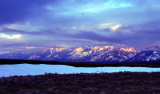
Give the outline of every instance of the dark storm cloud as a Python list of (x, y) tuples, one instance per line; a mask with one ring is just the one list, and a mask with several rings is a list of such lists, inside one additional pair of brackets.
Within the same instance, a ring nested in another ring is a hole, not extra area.
[(26, 45), (23, 43), (18, 43), (14, 44), (16, 43), (12, 43), (10, 44), (6, 44), (0, 45), (0, 47), (7, 49), (6, 48), (8, 49), (9, 48), (19, 47), (18, 48)]
[(38, 17), (38, 14), (42, 12), (43, 13), (45, 13), (46, 12), (43, 7), (48, 4), (51, 3), (56, 5), (59, 0), (1, 0), (0, 3), (0, 24), (5, 24), (18, 22), (21, 21), (19, 22), (26, 20), (28, 20), (29, 17), (32, 17), (32, 15), (37, 15)]
[[(22, 48), (26, 46), (45, 47), (52, 47), (50, 46), (59, 47), (63, 47), (92, 44), (93, 41), (99, 43), (104, 42), (112, 44), (113, 43), (129, 45), (135, 47), (139, 46), (139, 47), (148, 45), (149, 44), (154, 43), (160, 40), (160, 21), (158, 20), (160, 17), (160, 7), (159, 5), (160, 1), (156, 0), (0, 0), (0, 39), (1, 50), (7, 46), (13, 48)], [(110, 26), (102, 28), (97, 27), (102, 24), (109, 24), (111, 23), (113, 27), (118, 24), (123, 25), (116, 30), (112, 30)], [(6, 38), (14, 35), (19, 34), (22, 36), (18, 41), (18, 39), (12, 40)]]
[[(154, 21), (142, 24), (133, 25), (127, 26), (123, 26), (119, 28), (119, 29), (115, 31), (111, 31), (110, 29), (105, 29), (101, 31), (100, 30), (97, 32), (87, 31), (82, 31), (79, 33), (72, 35), (72, 37), (83, 39), (88, 39), (94, 41), (107, 42), (111, 43), (124, 44), (137, 47), (143, 47), (150, 44), (152, 44), (156, 42), (158, 41), (156, 40), (160, 40), (160, 36), (159, 38), (160, 32), (160, 21), (158, 20), (159, 21)], [(100, 33), (98, 32), (104, 32), (102, 33), (104, 34)], [(143, 44), (144, 46), (142, 46)]]
[(41, 35), (45, 35), (58, 34), (57, 30), (43, 30), (30, 32), (23, 30), (19, 30), (7, 28), (2, 28), (2, 31), (1, 29), (0, 33), (15, 34), (18, 34), (16, 33), (21, 34), (22, 34), (26, 35), (24, 34), (29, 35), (38, 35), (36, 36)]
[[(117, 21), (124, 20), (122, 17), (129, 18), (136, 19), (140, 20), (139, 19), (141, 15), (135, 15), (138, 14), (143, 14), (144, 18), (149, 14), (153, 16), (152, 19), (155, 16), (160, 14), (159, 12), (158, 14), (159, 9), (157, 5), (160, 2), (157, 0), (147, 0), (143, 1), (137, 0), (121, 0), (117, 1), (113, 0), (91, 0), (93, 1), (87, 0), (1, 0), (0, 7), (0, 24), (7, 23), (14, 23), (24, 21), (31, 21), (34, 19), (38, 19), (35, 21), (37, 21), (41, 22), (42, 19), (46, 21), (45, 24), (52, 24), (50, 23), (56, 22), (56, 24), (64, 24), (73, 22), (77, 21), (80, 22), (84, 20), (90, 21), (94, 19), (99, 19), (93, 22), (99, 21), (103, 21), (104, 19), (112, 21), (113, 20), (116, 19)], [(105, 3), (109, 3), (110, 6), (101, 6), (102, 3), (102, 5)], [(98, 14), (92, 14), (89, 12), (102, 12)], [(49, 6), (51, 7), (48, 11), (47, 7)], [(131, 8), (126, 6), (128, 6), (129, 3), (131, 7)], [(107, 7), (109, 7), (110, 8), (106, 11)], [(156, 14), (157, 15), (153, 15), (151, 14)], [(139, 7), (141, 7), (140, 11)], [(101, 8), (98, 7), (100, 6)], [(113, 18), (114, 15), (114, 19)]]
[[(0, 32), (11, 33), (12, 30), (14, 34), (15, 33), (19, 33), (21, 34), (33, 36), (34, 39), (34, 36), (38, 36), (39, 38), (43, 36), (49, 37), (51, 38), (55, 37), (56, 38), (70, 38), (81, 39), (85, 39), (93, 41), (106, 42), (112, 43), (123, 44), (134, 46), (136, 43), (136, 45), (147, 44), (153, 43), (160, 39), (159, 34), (160, 36), (160, 29), (159, 24), (160, 26), (160, 21), (153, 21), (148, 23), (133, 25), (127, 26), (123, 26), (118, 29), (119, 30), (113, 31), (110, 29), (109, 28), (101, 30), (97, 29), (95, 30), (98, 32), (92, 31), (79, 31), (75, 33), (70, 32), (62, 29), (52, 30), (41, 30), (37, 32), (32, 32), (22, 31), (6, 28), (5, 28)], [(63, 42), (68, 41), (72, 41), (70, 40), (63, 40)], [(129, 32), (126, 32), (126, 30), (129, 30)], [(53, 40), (54, 41), (54, 39), (48, 39), (51, 40), (51, 41)], [(56, 43), (58, 43), (58, 41), (54, 42)], [(47, 44), (42, 44), (44, 45), (48, 44), (46, 43)], [(41, 39), (40, 43), (42, 41)], [(50, 42), (48, 40), (46, 41)], [(37, 44), (39, 44), (38, 41)]]
[(112, 42), (116, 42), (120, 41), (118, 40), (113, 37), (103, 35), (95, 32), (89, 31), (80, 31), (82, 32), (75, 34), (69, 36), (71, 37), (83, 39), (88, 39), (94, 41), (99, 41)]

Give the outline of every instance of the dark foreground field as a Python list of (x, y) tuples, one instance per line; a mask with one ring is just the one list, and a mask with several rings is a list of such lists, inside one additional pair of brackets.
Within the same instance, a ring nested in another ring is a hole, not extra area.
[(150, 73), (138, 73), (124, 72), (121, 72), (117, 73), (110, 73), (90, 74), (48, 74), (36, 76), (29, 76), (31, 75), (25, 76), (17, 76), (5, 78), (6, 77), (0, 78), (0, 94), (129, 94), (127, 93), (136, 94), (160, 94), (160, 72)]

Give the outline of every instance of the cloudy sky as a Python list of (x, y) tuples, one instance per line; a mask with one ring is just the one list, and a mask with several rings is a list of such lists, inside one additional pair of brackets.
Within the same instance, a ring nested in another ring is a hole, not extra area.
[(134, 47), (137, 49), (142, 49), (150, 45), (160, 44), (160, 0), (0, 0), (0, 53), (15, 51), (27, 50), (28, 51), (53, 47), (74, 47), (81, 46), (104, 45), (110, 45), (119, 46)]

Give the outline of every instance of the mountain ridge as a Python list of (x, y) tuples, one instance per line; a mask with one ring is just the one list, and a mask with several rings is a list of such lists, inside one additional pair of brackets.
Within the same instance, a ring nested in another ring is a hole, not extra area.
[(90, 47), (86, 47), (68, 48), (53, 48), (47, 49), (41, 52), (37, 53), (26, 54), (16, 53), (1, 54), (0, 57), (0, 58), (11, 59), (19, 59), (36, 60), (50, 61), (53, 60), (63, 62), (102, 62), (106, 63), (115, 62), (123, 62), (144, 61), (149, 61), (160, 60), (160, 52), (159, 50), (151, 51), (153, 50), (139, 51), (135, 50), (137, 49), (131, 48), (120, 48), (112, 46), (92, 46)]

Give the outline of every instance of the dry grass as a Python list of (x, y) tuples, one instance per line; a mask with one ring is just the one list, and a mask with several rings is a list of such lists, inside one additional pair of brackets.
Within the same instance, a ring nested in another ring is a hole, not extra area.
[(121, 72), (117, 73), (102, 73), (96, 74), (98, 73), (92, 74), (83, 74), (85, 73), (77, 74), (48, 74), (36, 76), (29, 76), (31, 75), (26, 76), (22, 76), (6, 77), (0, 78), (0, 94), (129, 94), (127, 93), (136, 94), (156, 94), (160, 93), (160, 72), (149, 73), (145, 73), (141, 72), (140, 73), (136, 72)]

